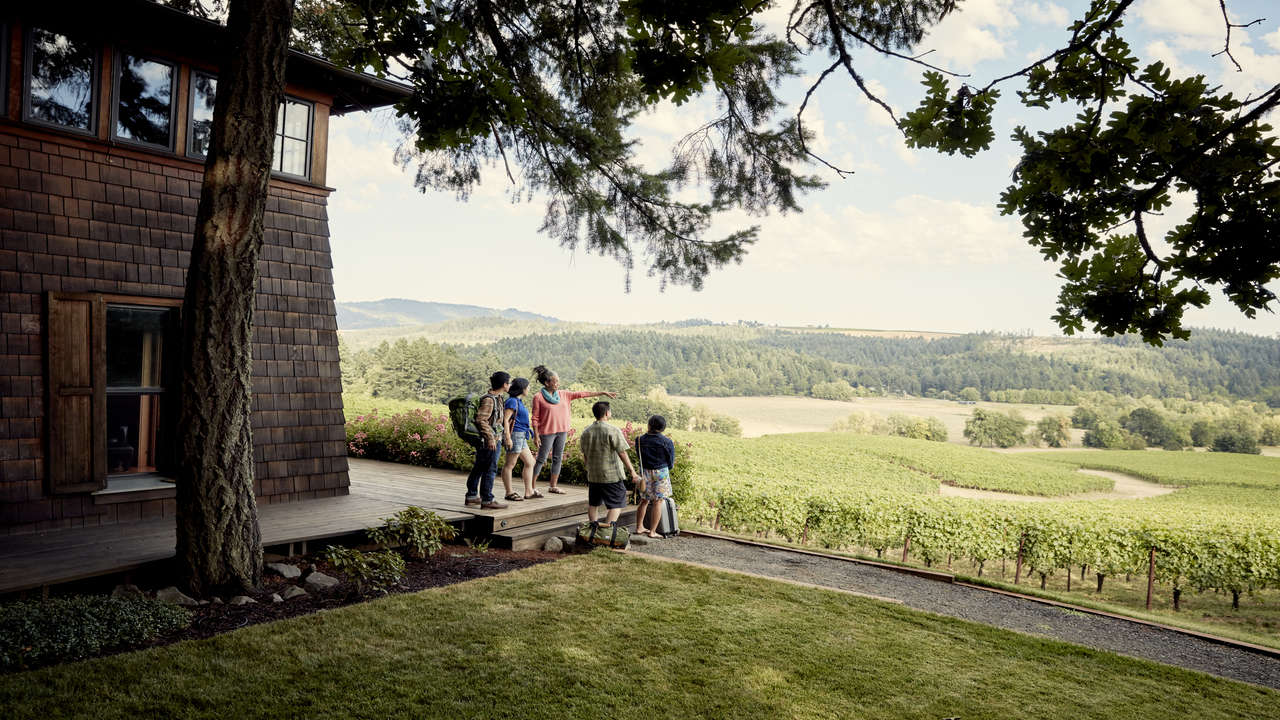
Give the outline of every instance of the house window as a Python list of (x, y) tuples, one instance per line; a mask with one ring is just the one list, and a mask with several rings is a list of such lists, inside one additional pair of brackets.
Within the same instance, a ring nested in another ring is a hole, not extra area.
[(278, 110), (273, 170), (284, 174), (307, 177), (308, 171), (311, 119), (311, 104), (286, 97)]
[(121, 52), (117, 66), (113, 134), (118, 138), (134, 142), (166, 148), (172, 147), (173, 106), (172, 101), (177, 70), (173, 64)]
[(168, 355), (176, 351), (176, 309), (119, 305), (108, 305), (106, 309), (106, 408), (107, 472), (111, 474), (153, 472), (164, 463), (165, 428), (174, 425), (176, 418), (167, 416), (172, 410), (170, 373), (165, 369), (173, 364)]
[(187, 151), (189, 155), (202, 158), (207, 155), (212, 123), (217, 83), (217, 78), (204, 73), (192, 72), (192, 91), (190, 116), (191, 120), (188, 135), (188, 146)]
[[(278, 107), (273, 154), (273, 172), (304, 178), (309, 177), (309, 168), (313, 106), (308, 102), (286, 97)], [(216, 77), (197, 72), (193, 72), (188, 150), (190, 156), (202, 158), (206, 156), (209, 144), (217, 84)]]
[(95, 44), (83, 40), (33, 26), (29, 34), (24, 111), (25, 119), (94, 134), (95, 104), (98, 50)]

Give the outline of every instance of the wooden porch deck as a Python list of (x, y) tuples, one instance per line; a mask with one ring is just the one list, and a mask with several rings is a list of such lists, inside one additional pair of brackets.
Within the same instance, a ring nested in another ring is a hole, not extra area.
[[(588, 497), (585, 488), (566, 486), (564, 495), (549, 495), (544, 499), (513, 503), (505, 510), (482, 510), (464, 505), (465, 473), (351, 458), (349, 496), (259, 506), (259, 518), (264, 546), (275, 546), (342, 536), (370, 526), (408, 506), (415, 505), (431, 509), (450, 523), (462, 524), (468, 533), (483, 535), (585, 512)], [(148, 563), (173, 558), (175, 543), (174, 520), (170, 518), (134, 523), (0, 537), (0, 594), (8, 593), (132, 570)], [(501, 495), (500, 480), (496, 491)]]

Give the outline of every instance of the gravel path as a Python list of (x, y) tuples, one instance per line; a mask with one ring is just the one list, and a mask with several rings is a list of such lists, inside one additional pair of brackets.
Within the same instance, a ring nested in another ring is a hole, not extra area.
[(930, 580), (868, 565), (709, 538), (686, 536), (632, 546), (632, 551), (853, 591), (899, 600), (909, 607), (945, 615), (1191, 669), (1280, 690), (1280, 659), (1215, 643), (1184, 634), (1127, 621), (1073, 611), (972, 588)]

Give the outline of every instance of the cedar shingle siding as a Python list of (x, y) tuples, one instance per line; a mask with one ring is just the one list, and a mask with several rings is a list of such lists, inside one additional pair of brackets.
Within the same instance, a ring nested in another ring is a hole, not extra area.
[[(164, 498), (98, 504), (90, 494), (49, 495), (46, 413), (46, 312), (49, 293), (85, 293), (182, 299), (201, 178), (193, 163), (149, 161), (144, 153), (0, 126), (0, 534), (133, 521), (174, 515), (174, 499)], [(264, 245), (259, 263), (253, 353), (256, 492), (261, 503), (282, 502), (345, 494), (348, 484), (334, 300), (326, 209), (328, 189), (273, 181), (267, 206)]]

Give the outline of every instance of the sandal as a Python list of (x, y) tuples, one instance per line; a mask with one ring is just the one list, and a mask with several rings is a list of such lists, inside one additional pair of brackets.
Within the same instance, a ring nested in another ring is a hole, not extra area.
[(546, 496), (540, 491), (535, 489), (534, 491), (526, 495), (526, 499), (544, 498)]
[(508, 501), (521, 501), (525, 499), (517, 492), (513, 492), (506, 495), (504, 499)]
[(566, 494), (565, 491), (557, 487), (550, 487), (548, 490), (549, 493), (556, 494)]

